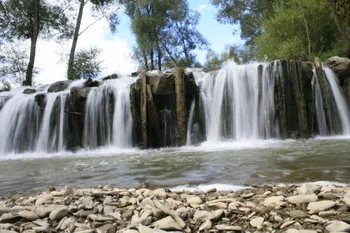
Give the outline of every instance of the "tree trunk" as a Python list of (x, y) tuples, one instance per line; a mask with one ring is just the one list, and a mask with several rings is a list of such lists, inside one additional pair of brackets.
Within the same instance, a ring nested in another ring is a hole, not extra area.
[(149, 71), (149, 66), (147, 56), (145, 51), (143, 50), (145, 49), (141, 49), (142, 55), (143, 57), (146, 70)]
[(159, 41), (157, 44), (157, 48), (158, 62), (158, 69), (160, 72), (162, 67), (160, 66), (162, 65), (161, 60), (162, 55), (161, 50), (159, 45)]
[(303, 18), (304, 23), (307, 37), (308, 43), (308, 57), (310, 60), (311, 52), (311, 42), (309, 30), (308, 24), (304, 13), (304, 9), (302, 3), (302, 2), (303, 1), (299, 0), (299, 5), (301, 13), (301, 14)]
[(153, 47), (152, 45), (150, 53), (150, 57), (151, 61), (149, 62), (151, 62), (150, 67), (151, 70), (154, 70), (154, 52)]
[(36, 51), (36, 46), (39, 33), (40, 13), (40, 0), (33, 0), (34, 6), (34, 16), (32, 32), (31, 39), (30, 53), (30, 57), (26, 73), (26, 79), (24, 83), (22, 84), (31, 86), (32, 84), (33, 71), (34, 67)]
[(70, 52), (68, 64), (67, 75), (68, 79), (70, 80), (74, 79), (73, 71), (74, 69), (74, 62), (75, 52), (78, 40), (81, 23), (85, 4), (84, 0), (78, 0), (80, 1), (80, 5), (79, 9), (78, 16), (74, 33), (74, 35)]

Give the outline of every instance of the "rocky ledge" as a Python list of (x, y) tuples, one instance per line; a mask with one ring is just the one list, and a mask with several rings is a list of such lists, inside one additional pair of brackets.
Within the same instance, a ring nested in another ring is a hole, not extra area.
[(173, 191), (166, 189), (160, 189), (152, 190), (144, 188), (130, 189), (121, 189), (107, 186), (90, 189), (74, 189), (69, 186), (59, 191), (52, 190), (32, 196), (15, 196), (0, 199), (0, 233), (7, 233), (23, 232), (27, 233), (38, 232), (70, 232), (93, 233), (113, 233), (117, 232), (130, 233), (198, 232), (285, 232), (289, 233), (338, 232), (350, 232), (350, 187), (333, 185), (304, 184), (300, 186), (294, 185), (267, 185), (236, 191), (219, 191), (212, 189), (205, 192)]

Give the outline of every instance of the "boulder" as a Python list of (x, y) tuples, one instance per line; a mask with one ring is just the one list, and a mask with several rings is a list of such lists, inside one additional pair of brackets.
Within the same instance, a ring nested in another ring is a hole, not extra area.
[(26, 88), (25, 90), (24, 88), (23, 94), (32, 94), (36, 92), (36, 90), (32, 88)]
[(101, 79), (104, 80), (102, 81), (113, 79), (117, 79), (119, 76), (116, 74), (112, 74), (107, 76)]
[(326, 61), (324, 64), (333, 70), (337, 75), (340, 81), (343, 83), (344, 79), (349, 78), (350, 76), (350, 59), (348, 58), (341, 57), (337, 56), (333, 56), (326, 60)]
[(84, 82), (84, 87), (98, 87), (100, 84), (100, 82), (96, 80), (94, 80), (90, 78), (88, 79)]
[(50, 86), (48, 89), (48, 92), (60, 92), (66, 90), (71, 83), (73, 81), (69, 80), (65, 80), (63, 81), (59, 81), (52, 84)]

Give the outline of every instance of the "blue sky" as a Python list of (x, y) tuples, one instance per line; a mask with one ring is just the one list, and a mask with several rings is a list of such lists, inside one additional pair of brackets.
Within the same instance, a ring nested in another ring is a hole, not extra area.
[[(237, 25), (233, 25), (221, 24), (216, 20), (217, 8), (211, 5), (209, 0), (189, 0), (189, 4), (191, 9), (196, 10), (201, 14), (200, 20), (197, 28), (203, 36), (207, 39), (210, 44), (210, 48), (215, 51), (219, 53), (223, 52), (226, 45), (231, 44), (243, 45), (243, 42), (239, 35), (239, 28)], [(130, 28), (130, 21), (129, 17), (124, 14), (120, 14), (120, 24), (116, 33), (119, 37), (128, 41), (135, 45), (135, 39)], [(207, 51), (198, 51), (197, 49), (196, 53), (200, 62), (204, 62)], [(106, 39), (110, 37), (110, 33), (106, 32)], [(234, 30), (237, 33), (233, 34)]]
[[(105, 19), (100, 20), (81, 35), (79, 37), (77, 50), (95, 47), (101, 49), (100, 59), (102, 62), (102, 76), (114, 73), (125, 74), (129, 74), (137, 70), (138, 66), (132, 58), (132, 48), (135, 44), (135, 40), (130, 27), (130, 19), (120, 9), (120, 23), (118, 30), (115, 34), (110, 34), (108, 21)], [(231, 44), (241, 45), (244, 42), (240, 39), (238, 26), (221, 24), (216, 20), (217, 9), (210, 4), (210, 0), (189, 0), (190, 8), (198, 11), (201, 15), (197, 28), (210, 44), (210, 48), (218, 53), (223, 52), (226, 45)], [(37, 46), (36, 68), (39, 67), (40, 72), (37, 78), (38, 83), (49, 83), (66, 79), (66, 62), (62, 61), (62, 55), (69, 54), (71, 44), (71, 40), (59, 43), (40, 39)], [(84, 12), (81, 30), (96, 21), (91, 10), (89, 6)], [(195, 51), (199, 62), (204, 63), (207, 51)], [(25, 45), (29, 49), (29, 40)], [(232, 34), (235, 30), (236, 34)]]

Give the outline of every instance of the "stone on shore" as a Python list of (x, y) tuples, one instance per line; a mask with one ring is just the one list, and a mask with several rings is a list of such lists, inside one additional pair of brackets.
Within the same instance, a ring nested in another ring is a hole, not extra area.
[(136, 189), (122, 189), (109, 186), (99, 186), (98, 188), (78, 189), (68, 186), (61, 190), (52, 189), (36, 196), (18, 196), (7, 199), (0, 199), (0, 233), (15, 232), (33, 233), (38, 232), (69, 232), (92, 233), (154, 233), (207, 232), (269, 232), (308, 233), (350, 231), (350, 214), (347, 200), (350, 188), (341, 186), (333, 185), (324, 186), (312, 184), (298, 185), (266, 185), (233, 192), (212, 190), (208, 192), (173, 191), (166, 189), (151, 190), (144, 187)]

